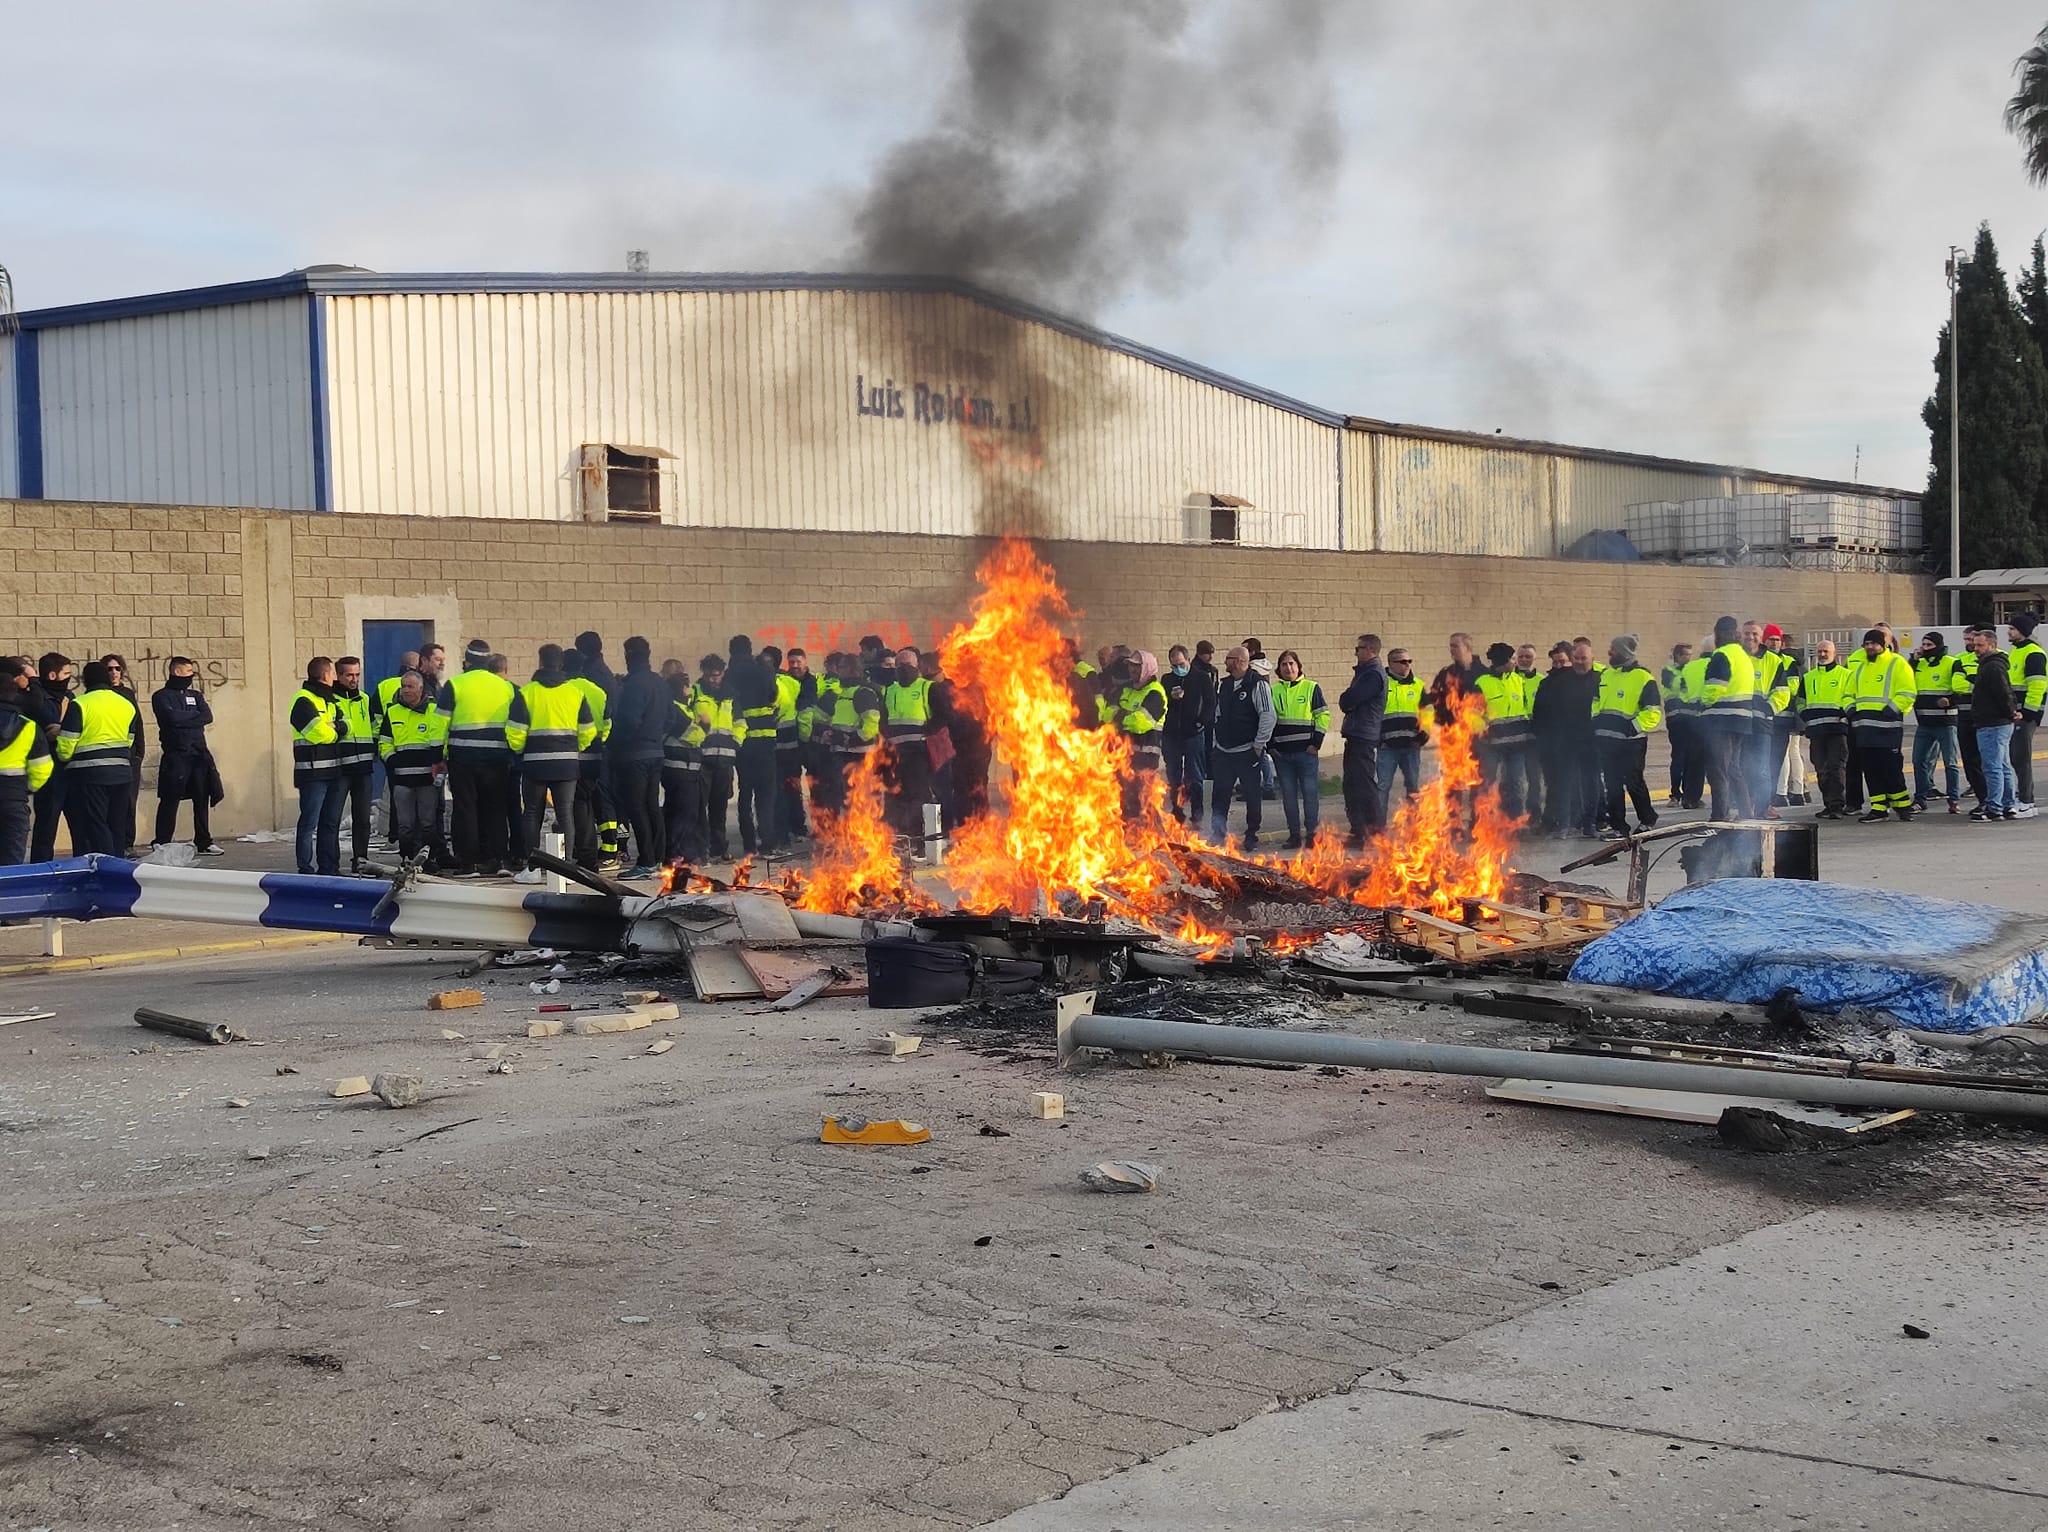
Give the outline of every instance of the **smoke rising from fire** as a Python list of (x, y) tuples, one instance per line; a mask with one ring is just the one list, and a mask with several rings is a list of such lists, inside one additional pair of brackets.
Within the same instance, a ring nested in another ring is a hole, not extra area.
[(955, 277), (1082, 315), (1127, 292), (1173, 290), (1193, 260), (1220, 260), (1231, 236), (1253, 219), (1270, 221), (1328, 186), (1342, 156), (1329, 28), (1323, 0), (1233, 0), (1199, 9), (1179, 0), (975, 0), (939, 6), (932, 14), (957, 19), (955, 72), (929, 128), (887, 152), (854, 217), (863, 269)]

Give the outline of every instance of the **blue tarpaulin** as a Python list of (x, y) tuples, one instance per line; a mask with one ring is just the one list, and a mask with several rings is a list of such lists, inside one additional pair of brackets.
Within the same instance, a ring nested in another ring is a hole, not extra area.
[(1905, 1027), (1957, 1034), (2027, 1023), (2048, 1014), (2048, 918), (1992, 907), (1819, 882), (1725, 879), (1684, 889), (1587, 946), (1571, 970), (1570, 979), (1709, 1001), (1762, 1004), (1787, 987), (1798, 990), (1797, 1005), (1812, 1012), (1881, 1012)]

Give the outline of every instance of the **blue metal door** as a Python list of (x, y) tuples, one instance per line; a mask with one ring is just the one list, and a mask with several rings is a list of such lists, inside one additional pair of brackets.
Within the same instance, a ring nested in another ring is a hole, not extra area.
[[(363, 624), (364, 685), (368, 694), (374, 698), (380, 681), (400, 673), (400, 656), (408, 651), (416, 651), (431, 642), (431, 626), (425, 622), (408, 620), (366, 620)], [(385, 799), (385, 780), (380, 762), (375, 771), (372, 787), (373, 798), (380, 803)]]

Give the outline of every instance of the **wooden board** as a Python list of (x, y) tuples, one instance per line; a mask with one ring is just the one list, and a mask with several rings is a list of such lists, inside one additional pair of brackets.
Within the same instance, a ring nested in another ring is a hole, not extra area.
[(741, 999), (765, 998), (762, 984), (739, 957), (740, 949), (729, 944), (699, 946), (692, 944), (687, 954), (692, 984), (699, 999), (708, 1002)]
[(1723, 1111), (1731, 1107), (1753, 1108), (1821, 1127), (1853, 1132), (1871, 1125), (1874, 1120), (1895, 1121), (1896, 1114), (1811, 1104), (1775, 1099), (1587, 1083), (1502, 1079), (1485, 1086), (1487, 1096), (1497, 1099), (1707, 1125), (1718, 1124)]
[[(801, 981), (832, 966), (816, 958), (789, 951), (769, 952), (742, 947), (737, 953), (741, 962), (757, 981), (765, 998), (776, 999), (788, 993)], [(851, 977), (834, 980), (818, 993), (824, 997), (859, 995), (867, 993), (868, 985), (864, 964), (842, 964)]]

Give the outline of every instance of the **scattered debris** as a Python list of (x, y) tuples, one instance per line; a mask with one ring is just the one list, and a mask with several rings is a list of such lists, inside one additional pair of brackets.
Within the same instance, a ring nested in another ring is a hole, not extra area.
[(987, 1247), (993, 1242), (994, 1235), (984, 1235), (977, 1238), (972, 1242), (975, 1247)]
[(744, 947), (737, 952), (741, 962), (760, 984), (765, 998), (779, 1003), (776, 1009), (794, 1009), (817, 995), (832, 997), (866, 993), (866, 973), (819, 956), (819, 944), (811, 943), (803, 951), (767, 951)]
[(134, 1012), (134, 1020), (145, 1029), (217, 1045), (223, 1045), (236, 1039), (238, 1034), (226, 1024), (207, 1024), (188, 1018), (142, 1006)]
[(675, 1045), (673, 1039), (660, 1039), (650, 1044), (646, 1051), (648, 1055), (660, 1055), (672, 1050)]
[(483, 1120), (477, 1116), (440, 1125), (415, 1135), (397, 1144), (384, 1146), (373, 1151), (373, 1157), (384, 1153), (402, 1149), (423, 1140)]
[(1034, 1092), (1030, 1098), (1032, 1110), (1035, 1117), (1044, 1120), (1058, 1119), (1064, 1117), (1064, 1097), (1062, 1093), (1052, 1092)]
[(1156, 1189), (1160, 1172), (1158, 1167), (1137, 1162), (1110, 1161), (1099, 1163), (1080, 1172), (1082, 1181), (1093, 1190), (1117, 1193), (1149, 1193)]
[[(802, 979), (781, 996), (772, 1001), (771, 1009), (781, 1011), (793, 1010), (800, 1007), (827, 990), (833, 984), (833, 974), (841, 971), (835, 969), (817, 971)], [(764, 995), (767, 987), (764, 981)]]
[(558, 978), (544, 981), (534, 981), (529, 984), (529, 989), (535, 994), (551, 994), (558, 993), (561, 988), (561, 982)]
[(471, 1058), (477, 1061), (490, 1061), (499, 1059), (504, 1051), (504, 1044), (493, 1044), (486, 1048), (482, 1048), (472, 1051)]
[(421, 1077), (412, 1074), (396, 1073), (387, 1074), (379, 1073), (371, 1083), (372, 1092), (388, 1107), (396, 1109), (416, 1105), (422, 1098), (423, 1084)]
[(271, 1153), (267, 1146), (250, 1146), (246, 1151), (246, 1158), (253, 1161), (266, 1160)]
[(996, 1127), (990, 1124), (984, 1123), (978, 1127), (978, 1135), (993, 1138), (1004, 1138), (1013, 1136), (1010, 1132)]
[(44, 1009), (32, 1009), (19, 1011), (0, 1013), (0, 1027), (33, 1021), (55, 1018), (55, 1012)]
[(638, 1315), (619, 1315), (617, 1321), (624, 1324), (641, 1325), (650, 1323), (649, 1317)]
[(928, 1141), (932, 1136), (929, 1129), (913, 1121), (898, 1119), (871, 1122), (860, 1118), (844, 1118), (825, 1115), (819, 1141), (829, 1144), (850, 1144), (896, 1146), (913, 1145)]
[(1903, 1323), (1902, 1330), (1905, 1337), (1915, 1339), (1926, 1339), (1931, 1338), (1931, 1331), (1911, 1323)]
[(679, 1007), (671, 1002), (655, 1004), (638, 1004), (626, 1011), (574, 1019), (567, 1024), (567, 1030), (576, 1035), (594, 1035), (643, 1029), (658, 1021), (671, 1021), (680, 1019)]
[(276, 1066), (274, 1073), (278, 1076), (283, 1076), (296, 1074), (300, 1072), (296, 1067), (287, 1064)]
[[(1772, 1102), (1754, 1106), (1730, 1105), (1718, 1121), (1720, 1139), (1733, 1147), (1767, 1153), (1838, 1147), (1869, 1140), (1917, 1115), (1913, 1110), (1851, 1112), (1799, 1106), (1790, 1103)], [(1832, 1119), (1842, 1115), (1854, 1119), (1846, 1126)]]
[(226, 1099), (225, 1104), (229, 1109), (247, 1108), (251, 1103), (248, 1098), (232, 1097)]
[(505, 1075), (512, 1072), (509, 1061), (501, 1058), (494, 1058), (488, 1066), (487, 1073)]
[(359, 1075), (341, 1080), (334, 1087), (331, 1094), (336, 1098), (346, 1098), (370, 1094), (373, 1082), (366, 1076)]
[(339, 1358), (329, 1353), (306, 1352), (290, 1353), (289, 1360), (298, 1365), (312, 1369), (339, 1373), (344, 1370), (344, 1362)]
[(765, 998), (765, 987), (744, 962), (738, 949), (730, 946), (691, 947), (686, 954), (693, 987), (699, 999), (706, 1002)]
[(594, 1011), (602, 1008), (604, 1002), (596, 1001), (579, 1001), (577, 1002), (557, 1002), (542, 1004), (534, 1009), (539, 1014), (563, 1013), (581, 1011)]
[(460, 989), (440, 992), (430, 995), (427, 1003), (430, 1010), (442, 1011), (483, 1006), (485, 998), (482, 992), (476, 989)]
[(922, 1036), (899, 1034), (893, 1031), (888, 1031), (870, 1040), (871, 1051), (894, 1057), (916, 1053), (922, 1044)]
[(527, 1036), (532, 1039), (555, 1037), (563, 1035), (566, 1029), (565, 1023), (558, 1020), (539, 1020), (527, 1023)]
[(1894, 1121), (1913, 1114), (1824, 1107), (1790, 1101), (1631, 1086), (1504, 1078), (1485, 1087), (1487, 1096), (1496, 1099), (1707, 1125), (1719, 1125), (1730, 1112), (1759, 1114), (1843, 1133), (1865, 1130), (1881, 1121)]

